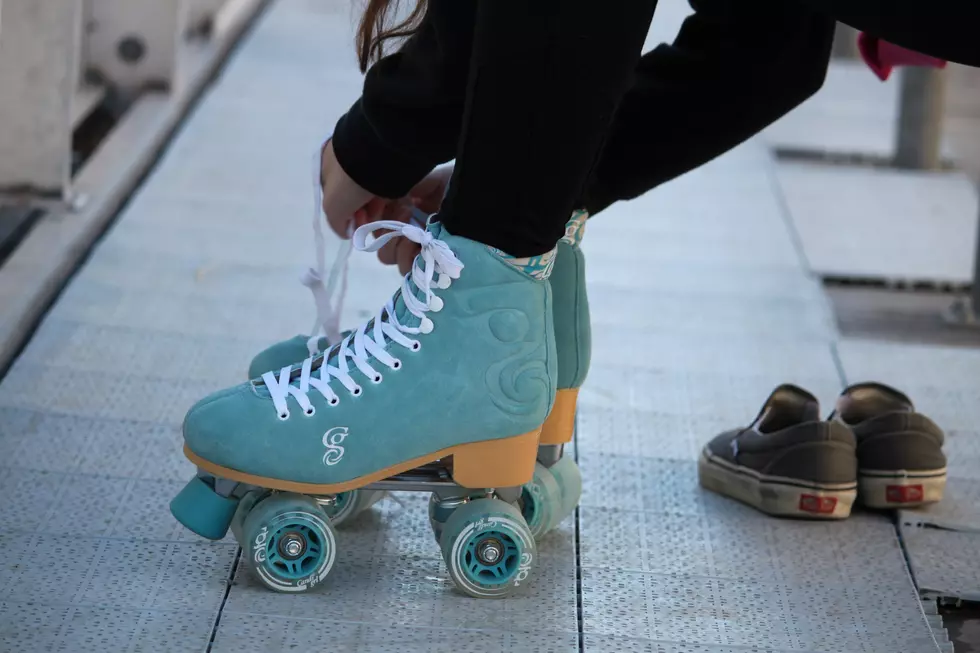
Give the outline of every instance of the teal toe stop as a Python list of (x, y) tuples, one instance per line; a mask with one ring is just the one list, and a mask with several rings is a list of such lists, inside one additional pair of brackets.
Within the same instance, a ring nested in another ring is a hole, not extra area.
[(212, 540), (221, 540), (226, 534), (238, 504), (238, 499), (219, 496), (202, 478), (196, 477), (185, 486), (171, 502), (170, 509), (174, 517), (184, 526), (199, 536)]

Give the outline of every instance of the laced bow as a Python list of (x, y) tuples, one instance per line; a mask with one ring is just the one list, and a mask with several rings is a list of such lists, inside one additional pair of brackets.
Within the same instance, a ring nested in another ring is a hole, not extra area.
[[(273, 372), (267, 372), (262, 377), (281, 419), (289, 418), (287, 398), (292, 395), (306, 415), (312, 415), (315, 411), (308, 397), (309, 390), (315, 389), (332, 405), (339, 403), (339, 397), (331, 387), (331, 380), (336, 379), (353, 396), (361, 395), (362, 389), (351, 376), (351, 364), (375, 384), (382, 383), (383, 377), (373, 365), (382, 365), (393, 370), (401, 368), (401, 362), (388, 351), (389, 342), (414, 351), (420, 350), (421, 342), (408, 336), (431, 333), (434, 323), (425, 313), (442, 311), (443, 301), (433, 290), (449, 288), (452, 280), (459, 278), (463, 265), (447, 244), (416, 224), (407, 224), (396, 221), (378, 221), (363, 226), (354, 231), (350, 245), (360, 251), (374, 252), (396, 237), (404, 237), (421, 245), (421, 251), (413, 263), (411, 272), (404, 277), (401, 290), (392, 297), (373, 319), (362, 325), (324, 354), (320, 366), (314, 371), (313, 364), (320, 357), (314, 353), (303, 362), (297, 379), (292, 379), (293, 366), (283, 367), (278, 376)], [(397, 316), (396, 303), (399, 297), (408, 315), (402, 318), (417, 324), (403, 324)], [(380, 230), (389, 230), (368, 244), (368, 237)]]

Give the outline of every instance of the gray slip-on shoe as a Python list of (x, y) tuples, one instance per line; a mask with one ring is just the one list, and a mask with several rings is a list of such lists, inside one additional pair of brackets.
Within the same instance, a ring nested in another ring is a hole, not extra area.
[(848, 517), (857, 494), (857, 465), (855, 437), (848, 427), (838, 421), (822, 421), (818, 401), (809, 392), (792, 385), (781, 385), (774, 390), (751, 425), (721, 433), (705, 446), (699, 459), (699, 480), (702, 487), (745, 503), (771, 515), (815, 519), (842, 519)]
[(945, 434), (931, 419), (916, 411), (911, 400), (902, 392), (881, 383), (867, 382), (849, 386), (840, 396), (829, 420), (849, 426), (856, 438), (857, 446), (859, 494), (862, 504), (872, 508), (911, 508), (942, 500), (946, 483), (946, 457), (942, 450)]

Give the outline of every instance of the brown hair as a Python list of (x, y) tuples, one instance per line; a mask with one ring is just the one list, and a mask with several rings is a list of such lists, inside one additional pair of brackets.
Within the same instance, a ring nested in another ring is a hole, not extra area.
[(356, 47), (361, 73), (366, 72), (368, 65), (384, 56), (384, 43), (391, 39), (409, 37), (415, 33), (426, 11), (427, 0), (416, 0), (416, 5), (410, 14), (402, 21), (390, 27), (386, 26), (390, 11), (397, 12), (399, 0), (368, 0), (359, 25), (356, 40)]

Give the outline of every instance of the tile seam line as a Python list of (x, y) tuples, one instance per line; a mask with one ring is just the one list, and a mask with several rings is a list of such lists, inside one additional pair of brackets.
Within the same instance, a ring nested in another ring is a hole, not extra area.
[(242, 553), (241, 547), (237, 547), (234, 559), (232, 561), (226, 580), (226, 585), (223, 592), (222, 599), (213, 616), (207, 645), (205, 649), (206, 653), (210, 653), (212, 650), (219, 632), (221, 620), (224, 615), (225, 606), (230, 597), (236, 575), (238, 571)]
[(830, 342), (835, 344), (840, 338), (839, 329), (837, 325), (833, 308), (824, 286), (823, 278), (814, 271), (812, 264), (806, 253), (802, 237), (793, 219), (784, 187), (779, 178), (778, 171), (779, 160), (773, 148), (764, 145), (766, 156), (764, 167), (773, 196), (777, 203), (780, 215), (798, 256), (802, 270), (807, 276), (818, 284), (821, 290), (822, 310), (824, 321), (831, 335)]
[(816, 278), (813, 272), (812, 266), (805, 252), (801, 236), (793, 221), (786, 195), (777, 173), (778, 160), (774, 153), (774, 148), (763, 143), (760, 144), (765, 153), (765, 162), (762, 166), (766, 175), (773, 197), (776, 201), (781, 219), (793, 245), (804, 273), (812, 279)]

